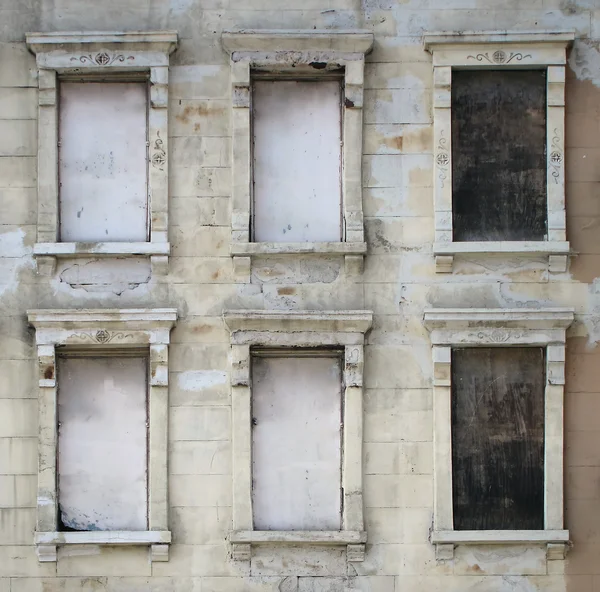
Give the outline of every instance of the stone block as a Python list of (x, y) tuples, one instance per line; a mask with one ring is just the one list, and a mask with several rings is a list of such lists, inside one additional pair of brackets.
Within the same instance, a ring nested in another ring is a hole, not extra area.
[(432, 521), (432, 508), (412, 508), (368, 508), (365, 513), (366, 521), (366, 528), (369, 534), (369, 541), (373, 544), (396, 544), (400, 543), (413, 544), (427, 544)]
[(0, 508), (0, 524), (2, 524), (2, 529), (0, 529), (0, 545), (30, 545), (33, 539), (33, 534), (35, 529), (36, 517), (36, 510), (33, 508)]
[(431, 352), (429, 346), (416, 344), (411, 346), (380, 346), (370, 345), (365, 348), (365, 383), (368, 388), (429, 388), (432, 374)]
[(174, 137), (170, 144), (172, 161), (178, 167), (227, 167), (231, 166), (231, 140), (226, 137), (194, 136), (184, 136), (180, 137)]
[[(433, 470), (433, 455), (432, 442), (403, 442), (364, 442), (363, 447), (364, 468), (365, 474), (416, 474), (431, 475)], [(388, 435), (394, 437), (393, 430), (389, 429)], [(375, 437), (376, 432), (370, 437)]]
[(428, 88), (399, 88), (397, 89), (378, 89), (374, 90), (366, 89), (364, 93), (364, 120), (366, 124), (429, 124), (433, 121), (431, 116), (432, 108), (432, 94)]
[(4, 438), (27, 437), (37, 437), (38, 417), (38, 407), (37, 400), (29, 399), (0, 399), (0, 433)]
[(37, 179), (37, 158), (30, 156), (5, 156), (0, 159), (0, 187), (5, 188), (32, 188), (36, 187)]
[(433, 508), (433, 485), (431, 476), (427, 475), (364, 475), (364, 499), (366, 508)]
[[(0, 475), (0, 508), (36, 508), (37, 486), (37, 475)], [(27, 541), (28, 545), (31, 541), (31, 537)]]
[(229, 440), (231, 436), (230, 411), (229, 407), (213, 407), (185, 406), (183, 407), (172, 407), (170, 412), (172, 427), (170, 436), (174, 441), (178, 440), (191, 441), (195, 440), (206, 441), (216, 440), (218, 441)]
[(225, 475), (213, 474), (211, 475), (172, 475), (169, 480), (170, 502), (173, 507), (204, 507), (231, 506), (232, 500), (232, 484), (230, 475)]
[(346, 565), (345, 548), (279, 546), (275, 547), (269, 546), (257, 546), (253, 549), (251, 563), (251, 575), (264, 576), (272, 575), (287, 576), (346, 576)]
[[(18, 43), (0, 43), (0, 61), (3, 65), (2, 72), (0, 72), (0, 87), (35, 87), (37, 84), (37, 70), (34, 56), (28, 51), (24, 43), (20, 42)], [(10, 27), (8, 19), (9, 15), (5, 13), (3, 17), (3, 23)], [(24, 9), (23, 12), (31, 12)], [(23, 31), (18, 31), (22, 35)], [(12, 30), (16, 33), (18, 30)]]
[(169, 77), (169, 91), (170, 97), (173, 102), (179, 99), (227, 99), (230, 90), (229, 79), (229, 65), (203, 64), (193, 64), (195, 65), (175, 66), (170, 68)]
[(150, 576), (152, 572), (152, 567), (148, 560), (148, 548), (144, 546), (140, 547), (117, 547), (93, 545), (74, 545), (58, 547), (58, 561), (56, 565), (57, 576), (85, 576), (89, 577), (108, 576)]
[(175, 441), (170, 444), (169, 466), (171, 475), (208, 475), (212, 474), (221, 475), (231, 475), (231, 445), (229, 441)]
[(56, 571), (56, 563), (40, 563), (35, 552), (35, 547), (32, 545), (4, 545), (0, 547), (0, 578), (13, 577), (11, 578), (30, 577), (50, 577), (55, 575)]
[(34, 120), (21, 119), (23, 120), (16, 120), (0, 119), (0, 134), (3, 139), (0, 149), (0, 157), (11, 156), (37, 156), (37, 122)]
[(214, 507), (172, 507), (170, 514), (170, 528), (172, 532), (173, 539), (182, 544), (205, 545), (217, 545), (226, 540), (232, 527), (232, 512), (230, 507), (224, 506)]
[(3, 223), (13, 225), (33, 225), (37, 223), (37, 190), (34, 188), (5, 188), (0, 190), (0, 215)]
[(11, 120), (33, 120), (37, 119), (38, 113), (38, 104), (37, 89), (30, 88), (0, 87), (0, 112), (2, 119)]
[(171, 233), (171, 252), (174, 257), (196, 257), (200, 255), (208, 257), (229, 257), (229, 251), (230, 227), (202, 226), (198, 226), (194, 229), (190, 228), (181, 227), (174, 227)]
[(546, 552), (545, 545), (531, 546), (532, 547), (516, 545), (505, 546), (481, 545), (479, 546), (459, 546), (455, 547), (454, 571), (455, 575), (542, 575), (546, 573)]
[(170, 350), (170, 363), (169, 370), (172, 372), (180, 372), (192, 368), (195, 370), (205, 370), (228, 371), (228, 357), (230, 349), (228, 344), (216, 343), (210, 343), (206, 344), (198, 343), (176, 343), (171, 345)]
[(37, 474), (38, 447), (37, 433), (34, 437), (0, 437), (0, 474), (7, 475), (30, 475)]
[(171, 373), (170, 378), (170, 402), (173, 407), (182, 406), (230, 405), (230, 381), (228, 372), (216, 370), (191, 370), (186, 372)]
[(171, 136), (205, 136), (222, 137), (230, 135), (230, 129), (229, 104), (227, 100), (202, 100), (195, 99), (182, 99), (172, 102), (169, 112), (169, 132)]
[(219, 545), (185, 545), (177, 544), (171, 545), (169, 562), (154, 564), (152, 568), (154, 577), (175, 576), (211, 576), (215, 577), (234, 576), (249, 576), (249, 568), (240, 562), (236, 563), (228, 559), (229, 544), (225, 541)]

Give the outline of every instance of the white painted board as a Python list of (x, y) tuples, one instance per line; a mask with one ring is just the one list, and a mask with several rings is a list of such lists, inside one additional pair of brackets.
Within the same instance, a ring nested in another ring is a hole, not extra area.
[(253, 151), (254, 240), (258, 242), (300, 242), (341, 241), (341, 89), (339, 81), (282, 81), (256, 80), (253, 85), (252, 107), (254, 144)]
[(339, 357), (254, 357), (252, 366), (253, 422), (253, 500), (254, 528), (258, 530), (339, 530), (341, 526), (341, 368)]
[(59, 440), (58, 467), (59, 509), (62, 524), (76, 530), (147, 530), (147, 359), (142, 357), (122, 357), (90, 358), (68, 357), (59, 359), (58, 372), (59, 393), (58, 398)]
[(67, 242), (123, 242), (146, 241), (148, 237), (147, 160), (147, 86), (144, 82), (85, 83), (65, 82), (60, 85), (59, 161), (60, 207), (60, 239)]

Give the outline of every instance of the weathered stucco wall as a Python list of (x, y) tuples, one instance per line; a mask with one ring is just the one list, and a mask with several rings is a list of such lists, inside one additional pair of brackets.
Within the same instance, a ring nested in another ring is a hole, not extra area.
[[(600, 305), (596, 278), (600, 276), (599, 191), (600, 119), (600, 5), (597, 0), (306, 0), (299, 4), (273, 0), (59, 0), (0, 0), (0, 419), (0, 592), (51, 592), (76, 590), (217, 592), (226, 591), (339, 592), (346, 589), (378, 592), (509, 591), (595, 592), (600, 589), (600, 460), (597, 429)], [(423, 307), (430, 306), (574, 306), (578, 315), (568, 341), (566, 412), (566, 513), (574, 545), (566, 561), (546, 561), (543, 549), (458, 548), (454, 561), (437, 563), (428, 537), (432, 519), (432, 349), (422, 322)], [(224, 308), (372, 309), (376, 315), (366, 346), (364, 455), (365, 514), (369, 539), (366, 560), (348, 574), (343, 550), (262, 549), (256, 552), (249, 573), (232, 562), (226, 537), (231, 526), (231, 414), (228, 369), (229, 337), (220, 316)], [(172, 334), (169, 434), (170, 525), (174, 541), (169, 562), (149, 564), (146, 548), (119, 549), (90, 547), (60, 550), (58, 563), (38, 563), (32, 541), (35, 519), (37, 456), (37, 398), (33, 333), (25, 321), (26, 308), (177, 306), (181, 318)], [(346, 276), (342, 257), (262, 257), (253, 263), (251, 284), (236, 284), (229, 255), (231, 170), (229, 58), (219, 43), (220, 30), (231, 28), (367, 28), (375, 33), (374, 51), (367, 57), (364, 117), (364, 207), (369, 250), (363, 276)], [(433, 255), (432, 124), (432, 57), (420, 45), (424, 30), (541, 30), (576, 29), (578, 39), (571, 53), (567, 84), (567, 199), (568, 237), (577, 255), (567, 273), (550, 274), (542, 259), (494, 258), (457, 261), (453, 275), (436, 275)], [(36, 225), (37, 75), (34, 58), (23, 44), (26, 31), (177, 29), (181, 47), (171, 56), (169, 122), (170, 136), (170, 270), (168, 276), (153, 276), (146, 259), (62, 260), (52, 278), (37, 276), (32, 253)]]

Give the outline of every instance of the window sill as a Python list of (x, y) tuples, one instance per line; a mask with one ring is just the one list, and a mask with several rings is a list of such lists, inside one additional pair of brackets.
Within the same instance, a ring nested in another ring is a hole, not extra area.
[(150, 256), (154, 273), (166, 274), (167, 270), (168, 257), (170, 253), (170, 243), (164, 242), (61, 242), (57, 243), (35, 243), (33, 253), (38, 261), (38, 271), (44, 275), (48, 275), (54, 272), (57, 258), (78, 257), (105, 257), (136, 256)]
[(347, 561), (364, 561), (365, 544), (367, 540), (367, 533), (363, 531), (235, 531), (230, 534), (230, 541), (233, 547), (233, 557), (238, 560), (249, 560), (251, 556), (251, 546), (258, 544), (277, 544), (302, 545), (347, 546)]
[(451, 273), (454, 255), (491, 255), (495, 254), (512, 255), (547, 255), (549, 259), (549, 270), (555, 272), (566, 272), (568, 257), (571, 253), (569, 241), (479, 241), (477, 242), (450, 242), (446, 243), (436, 242), (433, 247), (433, 253), (436, 259), (436, 272), (441, 273)]
[(293, 243), (253, 242), (249, 243), (234, 243), (231, 247), (231, 256), (267, 255), (294, 254), (329, 254), (352, 255), (364, 255), (367, 251), (367, 246), (365, 242), (301, 242)]
[(171, 542), (171, 531), (80, 531), (70, 532), (35, 532), (34, 539), (38, 556), (40, 562), (56, 562), (56, 547), (66, 545), (99, 545), (122, 546), (150, 546), (150, 561), (168, 561), (168, 546)]
[(436, 546), (436, 558), (441, 559), (452, 559), (454, 554), (454, 546), (459, 545), (500, 545), (523, 544), (547, 544), (547, 559), (563, 559), (566, 553), (566, 549), (569, 544), (569, 530), (482, 530), (480, 531), (433, 531), (429, 541)]
[(367, 252), (367, 244), (363, 242), (308, 242), (286, 243), (261, 242), (233, 243), (229, 252), (233, 258), (234, 266), (237, 275), (242, 276), (244, 282), (249, 283), (250, 277), (251, 257), (264, 255), (345, 255), (345, 269), (348, 274), (355, 275), (362, 273), (364, 256)]

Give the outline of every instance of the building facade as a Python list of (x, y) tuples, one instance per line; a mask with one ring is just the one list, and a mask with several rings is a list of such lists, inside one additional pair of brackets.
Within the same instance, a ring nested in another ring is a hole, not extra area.
[(1, 0), (0, 10), (0, 592), (165, 592), (330, 592), (505, 591), (598, 592), (600, 539), (599, 350), (600, 188), (600, 3), (596, 0), (406, 0), (307, 0), (300, 5), (269, 0), (63, 0)]

